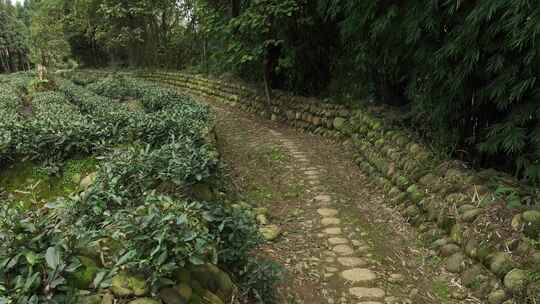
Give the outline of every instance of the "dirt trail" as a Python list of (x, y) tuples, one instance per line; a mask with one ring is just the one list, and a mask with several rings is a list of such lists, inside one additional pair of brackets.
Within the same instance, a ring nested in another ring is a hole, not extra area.
[(261, 248), (265, 253), (286, 267), (287, 275), (279, 290), (281, 303), (304, 303), (308, 304), (331, 303), (371, 304), (386, 303), (480, 303), (476, 299), (469, 297), (454, 276), (442, 270), (441, 261), (433, 251), (425, 248), (412, 227), (395, 211), (385, 206), (383, 191), (354, 165), (351, 149), (345, 145), (293, 129), (281, 124), (263, 120), (233, 108), (204, 100), (213, 107), (218, 118), (218, 135), (221, 150), (234, 184), (238, 191), (245, 194), (245, 200), (270, 210), (271, 222), (282, 227), (282, 236)]

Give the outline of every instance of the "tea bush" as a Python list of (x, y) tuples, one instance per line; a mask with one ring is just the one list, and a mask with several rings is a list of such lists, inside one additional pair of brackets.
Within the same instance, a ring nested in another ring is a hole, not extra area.
[[(7, 93), (1, 101), (0, 114), (8, 119), (0, 121), (0, 136), (7, 145), (0, 152), (14, 159), (21, 157), (47, 161), (68, 159), (76, 154), (91, 154), (100, 151), (98, 172), (93, 183), (70, 196), (29, 207), (8, 196), (0, 196), (0, 303), (79, 303), (88, 295), (97, 295), (111, 287), (120, 275), (138, 275), (150, 295), (155, 296), (163, 289), (178, 284), (177, 273), (208, 263), (218, 264), (235, 276), (244, 292), (264, 303), (271, 303), (271, 287), (276, 278), (275, 268), (261, 264), (248, 254), (261, 242), (254, 219), (243, 210), (225, 206), (222, 202), (199, 202), (191, 196), (190, 187), (201, 182), (207, 184), (220, 178), (220, 166), (217, 153), (203, 138), (213, 123), (208, 109), (173, 91), (123, 77), (95, 82), (89, 89), (58, 78), (58, 90), (24, 95), (32, 107), (29, 115), (19, 115), (24, 91), (0, 82), (0, 89)], [(144, 107), (141, 111), (130, 109), (125, 101), (139, 99)], [(197, 286), (193, 294), (206, 291)]]
[(32, 117), (20, 121), (12, 127), (18, 131), (18, 138), (14, 139), (18, 142), (16, 154), (28, 156), (33, 159), (63, 159), (76, 153), (88, 153), (92, 152), (99, 140), (107, 135), (100, 128), (97, 124), (93, 123), (91, 119), (81, 114), (77, 108), (68, 102), (67, 98), (63, 94), (55, 92), (45, 92), (34, 94), (32, 102)]

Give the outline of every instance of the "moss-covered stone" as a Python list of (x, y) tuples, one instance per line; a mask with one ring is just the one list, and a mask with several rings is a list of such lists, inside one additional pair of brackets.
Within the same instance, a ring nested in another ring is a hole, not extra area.
[(441, 256), (446, 257), (453, 255), (453, 254), (461, 251), (461, 249), (458, 245), (451, 243), (445, 245), (440, 248), (440, 252)]
[(201, 298), (205, 301), (200, 303), (211, 304), (224, 304), (223, 300), (215, 294), (208, 290), (206, 290), (202, 295), (201, 293)]
[(187, 284), (180, 284), (175, 288), (182, 298), (187, 300), (191, 299), (191, 298), (193, 294), (193, 289)]
[(228, 275), (213, 264), (204, 264), (206, 265), (197, 266), (193, 268), (191, 272), (193, 277), (200, 283), (203, 288), (211, 291), (216, 294), (224, 301), (228, 301), (232, 294), (234, 288), (234, 284)]
[(524, 232), (526, 236), (532, 239), (539, 240), (540, 240), (540, 211), (537, 211), (533, 210), (531, 211), (527, 211), (522, 214), (522, 218), (524, 226)]
[(346, 123), (346, 119), (341, 117), (336, 117), (333, 122), (333, 126), (336, 130), (340, 130), (340, 131), (344, 129)]
[(211, 186), (205, 183), (198, 183), (194, 185), (193, 184), (192, 189), (193, 197), (199, 200), (209, 202), (215, 200), (215, 196), (214, 192), (211, 187)]
[(493, 254), (488, 257), (489, 267), (491, 271), (495, 274), (500, 277), (504, 277), (508, 272), (514, 268), (515, 264), (509, 254), (504, 252), (498, 252)]
[(102, 296), (100, 295), (88, 295), (90, 296), (85, 296), (80, 298), (78, 303), (81, 304), (101, 304), (102, 302)]
[(464, 271), (461, 277), (462, 277), (462, 281), (465, 286), (469, 288), (474, 288), (475, 286), (479, 286), (482, 282), (486, 280), (488, 278), (484, 275), (485, 271), (483, 267), (477, 264), (470, 267)]
[(189, 299), (184, 299), (176, 289), (172, 288), (167, 288), (160, 290), (159, 295), (160, 299), (166, 304), (187, 304)]
[(514, 294), (523, 294), (528, 283), (529, 279), (528, 272), (524, 270), (518, 269), (513, 269), (505, 275), (504, 280), (504, 285), (508, 290)]
[(505, 302), (508, 298), (508, 296), (507, 294), (504, 290), (500, 289), (499, 289), (492, 292), (488, 295), (488, 303), (491, 304), (501, 304)]
[(447, 259), (446, 264), (446, 268), (447, 268), (449, 272), (456, 273), (461, 273), (465, 268), (466, 267), (465, 262), (466, 258), (465, 257), (461, 252), (457, 252), (452, 255)]
[(104, 294), (102, 298), (101, 304), (114, 304), (114, 302), (115, 300), (113, 295), (109, 293), (105, 294)]
[(281, 233), (281, 229), (279, 226), (275, 225), (267, 225), (262, 227), (261, 228), (260, 226), (259, 231), (264, 238), (264, 239), (268, 241), (272, 241), (278, 238)]
[(463, 231), (464, 229), (462, 225), (458, 223), (453, 226), (450, 232), (450, 239), (457, 244), (461, 245), (462, 243), (463, 245)]
[(84, 290), (84, 289), (88, 289), (91, 285), (98, 271), (97, 263), (93, 260), (87, 257), (82, 256), (78, 258), (80, 259), (82, 265), (74, 272), (70, 274), (67, 278), (70, 285), (76, 288)]
[(111, 286), (111, 290), (115, 295), (120, 296), (142, 296), (148, 293), (148, 287), (146, 281), (142, 278), (124, 273), (115, 276), (112, 280)]
[(417, 185), (414, 184), (410, 186), (406, 190), (409, 195), (410, 199), (415, 203), (419, 203), (424, 197), (424, 193), (423, 193), (419, 190)]
[(79, 187), (81, 190), (85, 190), (89, 188), (95, 181), (97, 177), (97, 172), (94, 172), (87, 175), (87, 176), (82, 179), (79, 185)]
[(461, 216), (461, 220), (465, 222), (473, 222), (482, 212), (482, 210), (480, 209), (472, 209), (464, 212)]
[(162, 304), (157, 300), (149, 298), (141, 298), (128, 302), (128, 304)]

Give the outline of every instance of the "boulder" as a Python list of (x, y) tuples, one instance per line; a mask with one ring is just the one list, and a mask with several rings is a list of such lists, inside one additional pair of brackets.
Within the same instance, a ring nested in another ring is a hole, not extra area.
[(166, 304), (187, 304), (189, 300), (189, 298), (187, 299), (183, 298), (178, 291), (174, 288), (167, 288), (160, 290), (159, 295), (160, 299)]
[(488, 295), (488, 303), (491, 304), (502, 304), (508, 297), (505, 291), (500, 289), (492, 292)]
[(112, 294), (108, 293), (104, 295), (103, 295), (102, 299), (101, 304), (113, 304), (115, 300), (114, 301), (114, 296)]
[(183, 269), (178, 269), (177, 271), (176, 269), (174, 276), (175, 278), (178, 283), (187, 283), (191, 282), (191, 273), (189, 270)]
[(115, 295), (123, 297), (126, 296), (142, 296), (148, 293), (148, 287), (146, 281), (142, 278), (137, 277), (129, 274), (122, 273), (115, 276), (112, 280), (111, 286), (111, 290)]
[(336, 130), (340, 130), (340, 131), (344, 129), (346, 121), (344, 118), (340, 117), (336, 117), (333, 122), (333, 126)]
[(529, 258), (529, 262), (531, 265), (531, 266), (535, 271), (540, 272), (540, 250), (537, 250), (531, 254)]
[(490, 270), (498, 276), (500, 277), (504, 277), (508, 272), (514, 268), (514, 263), (508, 253), (503, 252), (499, 252), (497, 253), (491, 254), (488, 258)]
[(261, 228), (260, 226), (259, 231), (264, 238), (265, 240), (270, 241), (277, 239), (281, 233), (281, 229), (279, 226), (275, 225), (267, 225), (262, 227)]
[(79, 304), (101, 304), (102, 302), (102, 296), (100, 295), (88, 295), (90, 296), (85, 296), (79, 299)]
[(128, 304), (162, 304), (158, 301), (150, 298), (141, 298), (128, 302)]
[(441, 248), (443, 246), (447, 245), (449, 242), (447, 238), (442, 238), (438, 239), (433, 242), (432, 241), (431, 247), (436, 248), (434, 249)]
[(521, 230), (523, 226), (522, 227), (523, 222), (522, 219), (522, 215), (520, 214), (518, 214), (514, 216), (511, 222), (511, 226), (513, 230), (518, 231), (520, 231)]
[(484, 275), (484, 269), (483, 267), (477, 264), (467, 268), (463, 273), (461, 277), (462, 277), (462, 281), (465, 286), (470, 288), (480, 286), (481, 283), (487, 280), (487, 276)]
[(508, 290), (514, 294), (521, 294), (524, 292), (527, 285), (529, 281), (529, 276), (527, 271), (519, 269), (514, 269), (508, 272), (504, 278), (504, 285)]
[(450, 239), (454, 242), (460, 245), (463, 243), (463, 229), (462, 225), (458, 224), (455, 224), (452, 228), (450, 232)]
[(193, 292), (192, 288), (189, 285), (185, 284), (180, 284), (175, 288), (182, 298), (188, 300), (192, 298)]
[(201, 297), (204, 302), (200, 302), (202, 303), (209, 304), (224, 304), (224, 303), (220, 297), (210, 291), (206, 290), (202, 295), (201, 293)]
[(461, 219), (465, 222), (473, 222), (482, 212), (482, 210), (480, 209), (471, 209), (466, 211), (462, 214)]
[(257, 207), (259, 208), (254, 208), (253, 211), (255, 214), (260, 215), (268, 215), (268, 209), (265, 207)]
[(455, 253), (447, 259), (446, 264), (446, 266), (449, 272), (456, 273), (461, 273), (465, 268), (465, 256), (460, 252), (456, 252), (458, 253)]
[(418, 188), (417, 186), (413, 184), (414, 185), (409, 186), (406, 191), (408, 192), (410, 197), (413, 202), (418, 203), (423, 199), (424, 195)]
[(260, 214), (256, 216), (256, 220), (258, 224), (263, 225), (268, 225), (269, 223), (268, 219), (267, 219), (266, 215), (262, 214)]
[(93, 282), (98, 270), (97, 264), (91, 259), (87, 257), (78, 257), (82, 265), (74, 272), (68, 275), (67, 279), (70, 285), (78, 289), (84, 290), (89, 288)]
[(74, 184), (80, 184), (81, 180), (81, 178), (82, 178), (80, 173), (76, 173), (72, 175), (71, 180)]
[(453, 255), (455, 253), (460, 252), (461, 248), (457, 245), (452, 243), (444, 245), (440, 248), (440, 250), (441, 256), (446, 257)]
[(97, 177), (97, 172), (92, 172), (94, 173), (91, 173), (82, 179), (79, 184), (79, 188), (82, 190), (86, 190), (95, 183), (95, 181)]
[(192, 189), (193, 197), (198, 200), (205, 201), (209, 202), (214, 200), (215, 196), (213, 191), (211, 187), (207, 184), (203, 183), (197, 183), (192, 186)]
[(212, 264), (207, 264), (194, 267), (191, 272), (193, 278), (200, 284), (202, 288), (209, 290), (213, 293), (217, 295), (224, 301), (228, 302), (232, 296), (234, 285), (228, 274), (224, 272), (216, 266)]
[(524, 232), (526, 236), (532, 239), (537, 240), (540, 238), (540, 211), (530, 210), (532, 211), (527, 211), (522, 214), (522, 218), (524, 226)]

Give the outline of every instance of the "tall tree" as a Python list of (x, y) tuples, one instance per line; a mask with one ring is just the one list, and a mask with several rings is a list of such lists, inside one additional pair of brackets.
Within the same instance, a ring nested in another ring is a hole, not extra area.
[(34, 63), (46, 66), (56, 66), (69, 56), (70, 52), (70, 47), (65, 38), (64, 31), (64, 21), (65, 17), (63, 7), (63, 0), (49, 0), (45, 1), (41, 1), (38, 5), (32, 16), (32, 21), (30, 27), (30, 36), (31, 56)]
[(28, 68), (28, 30), (24, 23), (16, 18), (16, 8), (12, 6), (10, 2), (2, 0), (0, 3), (0, 71), (11, 72)]

